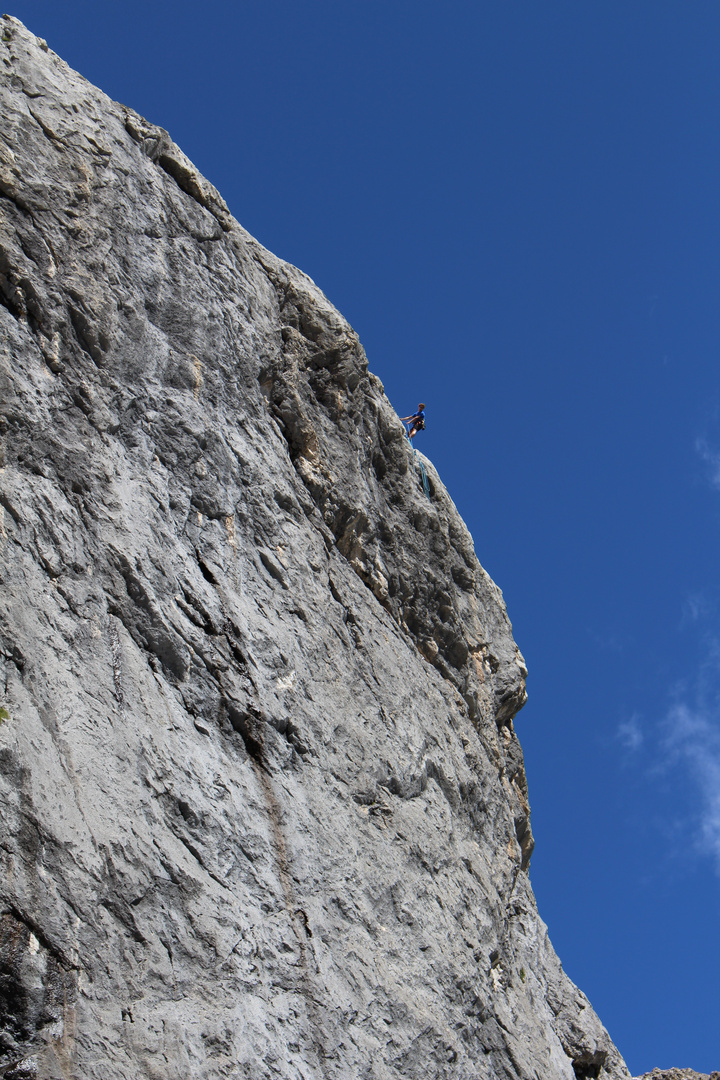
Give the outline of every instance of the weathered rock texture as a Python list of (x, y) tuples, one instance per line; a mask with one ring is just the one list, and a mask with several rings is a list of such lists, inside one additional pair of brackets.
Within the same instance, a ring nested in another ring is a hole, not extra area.
[(2, 359), (2, 584), (0, 702), (10, 717), (0, 726), (2, 821), (0, 1044), (10, 1078), (415, 1078), (628, 1078), (626, 1067), (584, 995), (565, 976), (537, 913), (526, 869), (532, 847), (525, 776), (512, 718), (525, 700), (525, 673), (500, 593), (476, 560), (471, 538), (429, 461), (427, 499), (402, 428), (353, 331), (306, 276), (269, 254), (232, 219), (224, 201), (163, 132), (89, 85), (14, 20), (1, 21), (0, 234), (0, 352)]
[(715, 1071), (710, 1074), (702, 1074), (690, 1069), (673, 1068), (666, 1070), (655, 1068), (650, 1072), (646, 1073), (641, 1077), (635, 1079), (638, 1080), (720, 1080), (720, 1072)]

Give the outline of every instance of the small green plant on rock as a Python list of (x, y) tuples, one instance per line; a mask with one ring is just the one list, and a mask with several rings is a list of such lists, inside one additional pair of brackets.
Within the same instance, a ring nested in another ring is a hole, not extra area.
[(0, 723), (4, 723), (6, 721), (10, 719), (10, 715), (8, 711), (4, 706), (0, 706)]
[(525, 983), (526, 979), (526, 973), (524, 967), (521, 967), (519, 971), (519, 975), (522, 982)]

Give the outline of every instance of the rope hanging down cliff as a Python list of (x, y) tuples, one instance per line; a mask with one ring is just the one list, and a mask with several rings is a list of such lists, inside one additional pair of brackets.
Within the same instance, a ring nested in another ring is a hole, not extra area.
[(416, 414), (401, 419), (406, 428), (406, 434), (412, 448), (413, 454), (413, 463), (419, 464), (421, 475), (423, 490), (429, 500), (431, 497), (429, 483), (424, 465), (421, 459), (417, 458), (416, 450), (412, 442), (415, 435), (420, 431), (425, 429), (425, 403), (420, 403)]
[[(423, 461), (417, 458), (420, 468), (424, 493), (429, 500), (431, 497), (429, 483)], [(416, 452), (413, 447), (413, 459), (416, 460)]]

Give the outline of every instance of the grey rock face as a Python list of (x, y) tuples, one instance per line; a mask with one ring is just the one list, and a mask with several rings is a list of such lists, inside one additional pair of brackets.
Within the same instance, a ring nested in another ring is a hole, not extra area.
[(649, 1072), (640, 1077), (635, 1080), (720, 1080), (720, 1072), (716, 1071), (710, 1074), (701, 1074), (691, 1069), (672, 1068), (668, 1070), (664, 1070), (656, 1068)]
[(526, 870), (532, 848), (526, 780), (512, 718), (525, 701), (525, 666), (512, 637), (501, 594), (477, 562), (471, 538), (429, 460), (426, 498), (412, 451), (354, 332), (307, 277), (266, 251), (232, 219), (222, 199), (163, 132), (93, 88), (12, 18), (0, 21), (0, 346), (2, 393), (0, 703), (9, 716), (1, 725), (0, 1048), (6, 1078), (378, 1078), (629, 1078), (625, 1065), (584, 995), (565, 976), (538, 915)]

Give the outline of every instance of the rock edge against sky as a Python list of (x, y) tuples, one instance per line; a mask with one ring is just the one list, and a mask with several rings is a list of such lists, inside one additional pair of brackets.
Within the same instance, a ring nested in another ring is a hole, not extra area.
[[(538, 915), (527, 872), (533, 845), (526, 779), (512, 718), (525, 701), (525, 671), (499, 591), (476, 560), (472, 540), (430, 462), (413, 453), (354, 332), (307, 277), (267, 252), (234, 221), (221, 197), (161, 130), (96, 90), (17, 22), (6, 16), (1, 22), (0, 305), (2, 377), (2, 705), (9, 717), (0, 727), (2, 854), (0, 1041), (6, 1078), (279, 1077), (628, 1078), (623, 1060), (585, 997), (565, 976)], [(420, 484), (419, 460), (427, 469), (430, 497)]]

